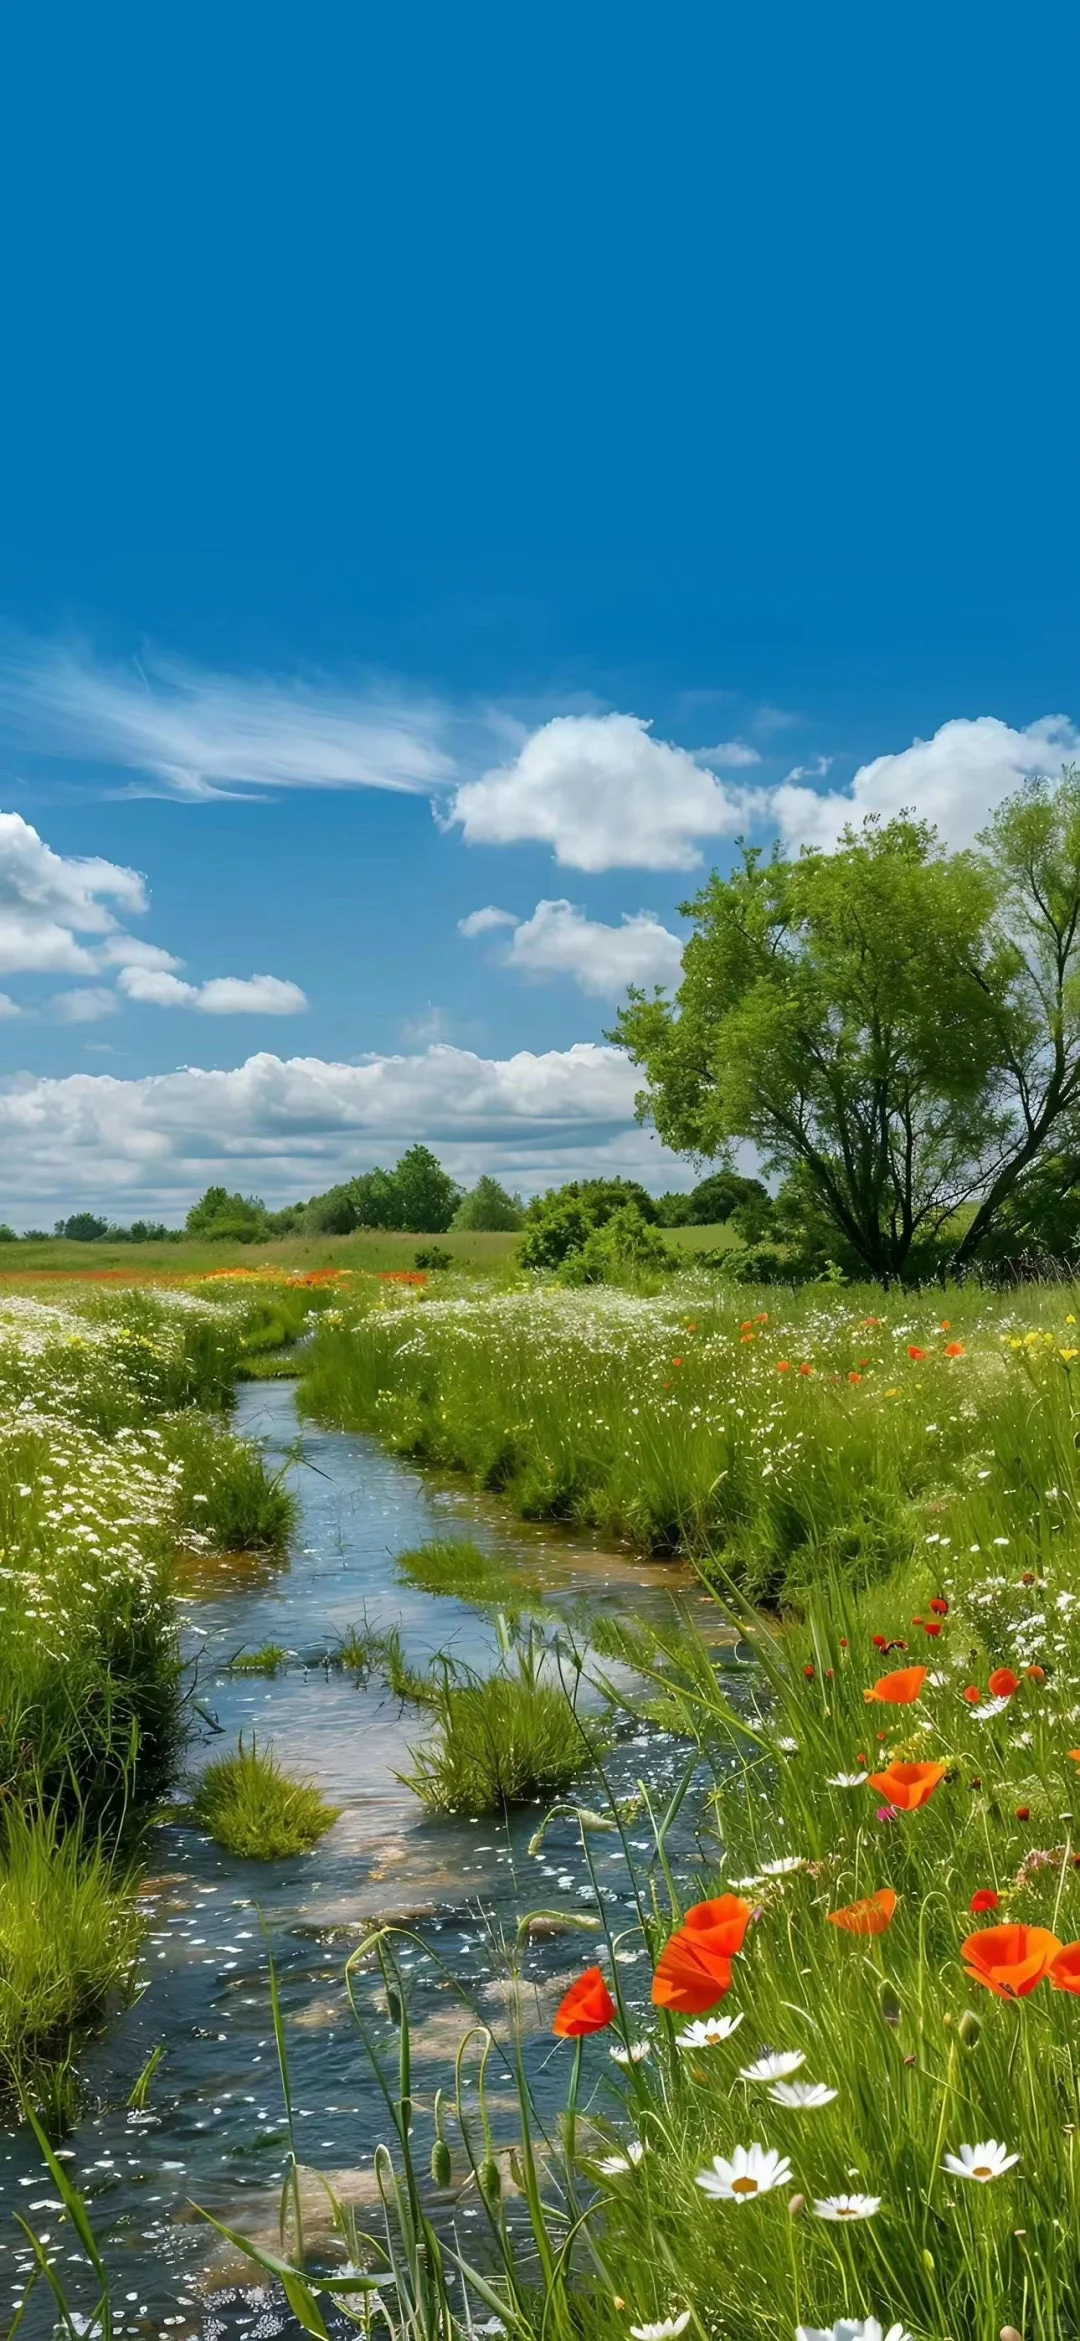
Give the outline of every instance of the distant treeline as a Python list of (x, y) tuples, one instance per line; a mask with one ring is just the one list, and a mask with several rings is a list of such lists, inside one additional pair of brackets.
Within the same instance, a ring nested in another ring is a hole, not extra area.
[(735, 1213), (750, 1218), (768, 1209), (768, 1196), (762, 1183), (725, 1170), (712, 1174), (687, 1193), (670, 1192), (654, 1198), (639, 1182), (618, 1179), (570, 1182), (527, 1205), (487, 1174), (469, 1191), (457, 1184), (427, 1147), (418, 1144), (408, 1149), (392, 1169), (371, 1169), (308, 1200), (273, 1211), (260, 1199), (212, 1185), (189, 1211), (182, 1229), (143, 1219), (123, 1226), (85, 1209), (57, 1221), (52, 1230), (30, 1229), (20, 1239), (9, 1226), (0, 1226), (0, 1243), (41, 1242), (55, 1238), (84, 1243), (158, 1243), (190, 1240), (257, 1243), (284, 1236), (342, 1236), (363, 1229), (422, 1234), (457, 1232), (512, 1232), (549, 1223), (553, 1209), (589, 1220), (630, 1205), (649, 1226), (664, 1227), (725, 1222)]

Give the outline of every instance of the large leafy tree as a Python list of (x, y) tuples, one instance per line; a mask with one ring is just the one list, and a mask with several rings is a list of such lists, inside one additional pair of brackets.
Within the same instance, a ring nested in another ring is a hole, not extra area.
[(903, 1274), (920, 1242), (940, 1235), (964, 1205), (973, 1205), (957, 1256), (971, 1257), (1080, 1089), (1080, 778), (1068, 770), (1057, 785), (1033, 782), (999, 811), (974, 852), (949, 854), (929, 826), (908, 817), (845, 832), (836, 851), (767, 858), (750, 848), (729, 877), (714, 876), (684, 911), (695, 923), (676, 1000), (632, 991), (613, 1034), (647, 1073), (638, 1108), (670, 1146), (705, 1159), (723, 1157), (737, 1139), (754, 1140), (771, 1170), (799, 1181), (873, 1275), (886, 1281)]

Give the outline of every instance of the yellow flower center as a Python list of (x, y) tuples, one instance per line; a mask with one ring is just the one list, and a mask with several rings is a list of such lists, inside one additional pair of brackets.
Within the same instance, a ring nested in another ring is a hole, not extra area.
[(752, 2195), (758, 2191), (758, 2182), (752, 2178), (747, 2176), (734, 2179), (732, 2183), (732, 2192), (741, 2195)]

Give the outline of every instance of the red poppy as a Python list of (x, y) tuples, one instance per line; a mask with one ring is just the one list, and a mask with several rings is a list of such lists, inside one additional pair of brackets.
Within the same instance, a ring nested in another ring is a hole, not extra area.
[(1051, 1963), (1049, 1975), (1052, 1988), (1080, 1996), (1080, 1941), (1075, 1941), (1064, 1946)]
[(924, 1629), (927, 1635), (933, 1638), (939, 1636), (942, 1630), (942, 1625), (940, 1620), (937, 1619), (923, 1620)]
[(1023, 1806), (1015, 1809), (1015, 1818), (1021, 1822), (1027, 1822), (1030, 1818), (1030, 1808)]
[(974, 1706), (981, 1704), (983, 1695), (979, 1687), (974, 1685), (968, 1685), (962, 1695), (967, 1703)]
[(972, 1915), (981, 1915), (1000, 1908), (1000, 1895), (993, 1889), (987, 1888), (978, 1890), (972, 1896), (969, 1907)]
[(964, 1355), (964, 1343), (957, 1341), (946, 1344), (944, 1354), (948, 1357), (952, 1358)]
[(1045, 1670), (1040, 1666), (1036, 1664), (1027, 1667), (1024, 1671), (1026, 1679), (1038, 1683), (1045, 1682)]
[(882, 1934), (890, 1924), (894, 1915), (898, 1897), (891, 1887), (878, 1890), (868, 1897), (827, 1915), (829, 1922), (856, 1936), (867, 1937)]
[(802, 1362), (799, 1367), (799, 1373), (803, 1376), (811, 1376), (813, 1372), (813, 1366), (808, 1362)]
[(864, 1699), (869, 1702), (904, 1705), (913, 1703), (920, 1695), (928, 1671), (926, 1667), (915, 1666), (895, 1671), (882, 1677), (869, 1689), (864, 1692)]
[(753, 1913), (750, 1903), (738, 1895), (727, 1893), (690, 1907), (686, 1913), (679, 1932), (688, 1935), (698, 1948), (727, 1959), (741, 1952)]
[(790, 1371), (790, 1361), (783, 1359), (778, 1361), (776, 1370), (781, 1373), (786, 1373)]
[(673, 1368), (680, 1368), (684, 1363), (682, 1356), (671, 1359)]
[(654, 1972), (651, 1994), (654, 2004), (682, 2013), (703, 2014), (716, 2005), (732, 1985), (732, 1958), (741, 1950), (751, 1915), (750, 1905), (738, 1896), (728, 1895), (694, 1906), (665, 1946)]
[(932, 1613), (942, 1617), (946, 1616), (949, 1612), (949, 1602), (942, 1597), (931, 1597), (928, 1606)]
[(1010, 1698), (1020, 1687), (1020, 1679), (1011, 1668), (1003, 1667), (996, 1670), (990, 1674), (988, 1681), (989, 1690), (994, 1697)]
[(923, 1348), (916, 1345), (909, 1345), (907, 1353), (910, 1359), (914, 1361), (921, 1361), (925, 1359), (927, 1353)]
[(803, 1672), (807, 1680), (813, 1680), (815, 1675), (815, 1668), (811, 1663), (804, 1666)]
[(925, 1805), (947, 1772), (947, 1765), (932, 1763), (894, 1763), (884, 1771), (869, 1777), (869, 1785), (898, 1810), (915, 1811)]
[(1028, 1996), (1047, 1972), (1062, 1948), (1058, 1939), (1048, 1930), (1038, 1927), (1013, 1924), (978, 1931), (969, 1936), (961, 1947), (968, 1978), (983, 1985), (997, 1996), (1012, 1998)]
[(861, 1383), (862, 1378), (862, 1374), (856, 1371), (849, 1371), (848, 1377), (849, 1383), (854, 1384)]
[(574, 2038), (588, 2035), (603, 2029), (611, 2023), (617, 2014), (617, 2009), (599, 1966), (593, 1966), (573, 1983), (560, 2003), (553, 2022), (553, 2031), (560, 2037)]

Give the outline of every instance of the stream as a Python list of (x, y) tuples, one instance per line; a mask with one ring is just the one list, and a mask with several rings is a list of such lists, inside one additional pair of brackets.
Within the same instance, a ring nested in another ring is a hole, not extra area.
[[(397, 1776), (425, 1725), (374, 1681), (364, 1687), (322, 1658), (352, 1625), (400, 1626), (410, 1661), (444, 1649), (475, 1666), (493, 1661), (494, 1624), (457, 1599), (423, 1594), (397, 1575), (394, 1556), (433, 1538), (466, 1536), (544, 1588), (549, 1602), (667, 1616), (673, 1588), (718, 1614), (680, 1564), (654, 1565), (586, 1538), (513, 1522), (496, 1503), (392, 1456), (369, 1437), (301, 1425), (289, 1382), (243, 1384), (234, 1424), (287, 1467), (301, 1507), (290, 1555), (217, 1557), (184, 1580), (183, 1643), (195, 1676), (190, 1772), (252, 1730), (342, 1810), (314, 1852), (269, 1864), (233, 1859), (193, 1826), (168, 1822), (155, 1830), (142, 1897), (148, 1918), (139, 1995), (83, 2057), (89, 2108), (63, 2147), (68, 2173), (86, 2196), (113, 2275), (119, 2330), (143, 2334), (263, 2337), (298, 2330), (271, 2286), (198, 2216), (194, 2204), (274, 2248), (287, 2138), (268, 1996), (267, 1944), (279, 1977), (301, 2160), (322, 2169), (365, 2228), (379, 2226), (372, 2154), (390, 2126), (342, 1987), (345, 1959), (373, 1922), (411, 1923), (418, 1941), (402, 1946), (412, 2005), (418, 2155), (427, 2166), (435, 2088), (454, 2094), (454, 2053), (471, 2020), (446, 1975), (465, 1985), (481, 2020), (505, 2030), (508, 1990), (497, 1935), (512, 1936), (522, 1910), (585, 1910), (596, 1901), (573, 1825), (556, 1821), (541, 1860), (525, 1851), (541, 1816), (535, 1805), (502, 1820), (428, 1819)], [(31, 2260), (11, 2214), (21, 2213), (47, 2243), (76, 2301), (86, 2299), (81, 2260), (29, 2131), (0, 2136), (0, 2332), (11, 2321)], [(554, 1925), (530, 1950), (521, 2017), (530, 2034), (529, 2068), (542, 2116), (564, 2100), (565, 2056), (550, 2035), (551, 2014), (590, 1940)], [(629, 1728), (612, 1752), (609, 1775), (620, 1794), (644, 1777), (662, 1800), (685, 1768), (685, 1748), (660, 1732)], [(590, 1841), (613, 1927), (635, 1922), (629, 1875), (616, 1838)], [(230, 1659), (271, 1642), (287, 1647), (289, 1665), (271, 1679), (228, 1672)], [(494, 2059), (488, 2077), (497, 2138), (516, 2135), (516, 2102)], [(372, 2028), (393, 2058), (395, 2038), (375, 1976), (362, 1986)], [(623, 1974), (628, 1997), (644, 2000), (647, 1969), (640, 1943), (629, 1937)], [(165, 2047), (143, 2113), (125, 2106), (137, 2077), (157, 2045)], [(305, 2180), (305, 2216), (316, 2242), (330, 2227), (323, 2190)], [(42, 2287), (26, 2330), (51, 2331)], [(644, 1870), (652, 1847), (647, 1828), (630, 1827)], [(476, 2221), (475, 2195), (465, 2192), (454, 2217)]]

